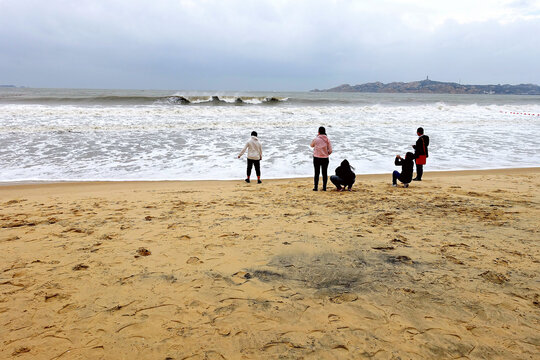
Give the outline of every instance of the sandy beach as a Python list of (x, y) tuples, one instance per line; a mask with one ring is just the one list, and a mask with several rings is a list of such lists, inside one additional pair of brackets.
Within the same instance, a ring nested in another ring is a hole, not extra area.
[(409, 189), (390, 187), (390, 175), (359, 176), (352, 192), (312, 192), (312, 179), (265, 180), (261, 185), (230, 181), (78, 183), (0, 186), (0, 359), (236, 359), (285, 358), (332, 359), (336, 358), (407, 359), (459, 358), (480, 359), (539, 359), (540, 342), (540, 168), (520, 169), (425, 173), (422, 183), (413, 183)]

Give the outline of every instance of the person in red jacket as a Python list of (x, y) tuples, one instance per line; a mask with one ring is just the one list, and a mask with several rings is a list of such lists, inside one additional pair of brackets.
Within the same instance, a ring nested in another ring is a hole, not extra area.
[(413, 181), (421, 181), (423, 173), (423, 165), (425, 165), (428, 155), (429, 137), (426, 135), (424, 135), (424, 130), (421, 126), (417, 130), (417, 134), (419, 137), (415, 145), (412, 146), (415, 151), (414, 155), (416, 166), (416, 172), (417, 174)]

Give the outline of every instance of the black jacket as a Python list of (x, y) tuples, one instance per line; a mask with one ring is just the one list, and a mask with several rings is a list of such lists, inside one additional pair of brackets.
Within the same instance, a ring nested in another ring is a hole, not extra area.
[(427, 135), (423, 135), (418, 138), (418, 139), (413, 147), (415, 150), (415, 159), (419, 157), (421, 155), (426, 155), (427, 158), (428, 156), (429, 137)]
[(340, 166), (335, 169), (335, 174), (342, 179), (345, 183), (345, 185), (351, 185), (354, 183), (355, 179), (355, 175), (350, 168), (348, 169), (345, 167)]
[(410, 158), (402, 159), (403, 158), (398, 158), (396, 157), (395, 161), (395, 165), (398, 166), (402, 166), (402, 171), (399, 178), (401, 182), (405, 183), (409, 183), (412, 181), (414, 166), (414, 159)]

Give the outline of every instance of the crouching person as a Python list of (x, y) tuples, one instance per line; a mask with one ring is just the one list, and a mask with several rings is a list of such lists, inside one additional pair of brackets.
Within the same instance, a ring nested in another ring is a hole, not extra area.
[(330, 178), (331, 182), (337, 187), (337, 191), (344, 191), (346, 187), (348, 191), (351, 191), (353, 185), (355, 181), (355, 173), (353, 172), (354, 168), (351, 166), (347, 160), (343, 160), (340, 166), (336, 168), (335, 173), (337, 175), (332, 175)]
[(410, 182), (412, 181), (413, 174), (414, 168), (414, 160), (415, 158), (413, 153), (407, 152), (404, 160), (400, 155), (396, 155), (395, 161), (395, 165), (403, 167), (401, 173), (397, 171), (397, 170), (393, 172), (392, 181), (392, 186), (397, 187), (397, 179), (404, 184), (404, 187), (408, 187)]

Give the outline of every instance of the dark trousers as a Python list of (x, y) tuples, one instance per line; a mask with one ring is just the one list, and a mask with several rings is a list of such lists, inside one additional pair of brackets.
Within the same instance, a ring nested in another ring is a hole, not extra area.
[(315, 172), (314, 177), (314, 189), (318, 189), (319, 178), (321, 170), (322, 168), (323, 186), (323, 190), (326, 190), (327, 181), (328, 177), (327, 174), (327, 170), (329, 163), (329, 159), (327, 158), (322, 158), (314, 157), (313, 160), (314, 168)]
[(261, 174), (260, 169), (260, 160), (257, 160), (247, 159), (247, 177), (249, 178), (251, 174), (251, 171), (254, 164), (255, 168), (256, 174), (259, 178)]
[(340, 177), (336, 175), (332, 175), (330, 178), (331, 182), (337, 187), (335, 188), (341, 189), (343, 185), (343, 188), (348, 187), (348, 189), (351, 189), (353, 184), (354, 184), (354, 180), (353, 182), (348, 184)]
[(392, 179), (392, 184), (396, 185), (397, 184), (397, 180), (401, 180), (399, 181), (403, 182), (400, 178), (401, 174), (396, 169), (394, 172), (393, 170)]
[(416, 178), (420, 180), (422, 178), (423, 172), (423, 165), (416, 164), (416, 171), (417, 173)]

